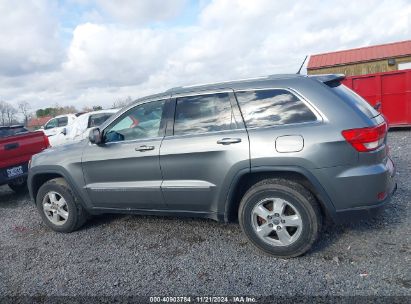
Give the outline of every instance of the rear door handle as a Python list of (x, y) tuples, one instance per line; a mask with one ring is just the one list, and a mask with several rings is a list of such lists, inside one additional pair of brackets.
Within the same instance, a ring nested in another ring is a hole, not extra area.
[(135, 147), (135, 151), (143, 152), (153, 150), (156, 148), (153, 146), (141, 145), (143, 146), (140, 146), (136, 148)]
[(241, 142), (241, 138), (224, 138), (219, 140), (218, 139), (217, 144), (228, 145), (237, 143)]

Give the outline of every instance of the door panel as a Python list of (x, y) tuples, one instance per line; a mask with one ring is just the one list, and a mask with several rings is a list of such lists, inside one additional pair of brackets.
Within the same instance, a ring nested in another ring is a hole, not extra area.
[(382, 112), (388, 120), (389, 124), (407, 124), (407, 109), (406, 86), (406, 79), (404, 75), (399, 73), (400, 74), (394, 74), (384, 75), (381, 77), (382, 81)]
[(375, 76), (371, 76), (369, 77), (364, 77), (356, 79), (353, 79), (353, 90), (359, 94), (359, 95), (365, 99), (373, 106), (374, 106), (379, 102), (381, 102), (381, 95), (380, 82), (379, 84), (380, 78)]
[[(248, 137), (246, 131), (244, 130), (225, 131), (212, 134), (206, 134), (191, 136), (166, 137), (163, 141), (161, 148), (161, 156), (160, 161), (164, 179), (162, 187), (165, 202), (170, 209), (195, 211), (214, 212), (218, 211), (218, 204), (225, 200), (229, 186), (235, 175), (241, 170), (249, 167), (249, 152)], [(217, 141), (230, 137), (241, 139), (241, 142), (228, 145), (218, 144)]]
[[(162, 178), (159, 165), (159, 148), (161, 143), (161, 139), (106, 144), (101, 146), (90, 145), (86, 148), (83, 157), (83, 167), (87, 190), (94, 205), (98, 207), (114, 208), (151, 209), (163, 209), (164, 205), (160, 189)], [(143, 145), (155, 147), (154, 149), (143, 152), (137, 151), (135, 149)]]
[[(167, 206), (173, 210), (182, 210), (202, 212), (219, 212), (219, 203), (225, 203), (231, 183), (235, 176), (240, 170), (249, 169), (249, 150), (248, 137), (239, 113), (238, 108), (232, 108), (233, 102), (233, 93), (222, 93), (208, 94), (204, 95), (176, 97), (176, 106), (174, 132), (168, 132), (161, 145), (160, 158), (160, 163), (163, 176), (162, 191)], [(179, 109), (183, 104), (184, 110)]]
[(83, 168), (86, 187), (94, 206), (108, 208), (133, 209), (164, 209), (165, 205), (160, 189), (162, 178), (159, 161), (159, 152), (164, 133), (164, 100), (145, 103), (137, 106), (124, 113), (104, 130), (105, 143), (100, 145), (89, 144), (83, 155)]

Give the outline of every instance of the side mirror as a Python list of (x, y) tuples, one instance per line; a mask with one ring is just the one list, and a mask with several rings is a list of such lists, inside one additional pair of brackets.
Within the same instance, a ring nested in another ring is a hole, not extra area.
[(44, 130), (45, 128), (46, 127), (42, 126), (38, 129), (40, 130)]
[(102, 143), (102, 134), (99, 128), (93, 128), (95, 129), (91, 129), (89, 135), (89, 139), (90, 143), (99, 145), (100, 144)]
[(61, 134), (65, 135), (66, 137), (67, 133), (67, 129), (65, 128), (63, 128), (61, 132)]

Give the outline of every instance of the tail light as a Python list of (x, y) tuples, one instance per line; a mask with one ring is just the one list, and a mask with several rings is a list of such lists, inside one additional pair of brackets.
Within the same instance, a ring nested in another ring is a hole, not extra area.
[(382, 146), (384, 142), (385, 137), (387, 133), (387, 125), (384, 121), (384, 123), (377, 126), (364, 128), (352, 129), (342, 131), (342, 134), (346, 141), (350, 143), (357, 151), (362, 152), (367, 152), (375, 150)]
[(49, 136), (44, 135), (44, 141), (46, 148), (46, 149), (50, 147), (50, 143), (48, 137)]
[(385, 192), (379, 192), (377, 195), (377, 200), (381, 201), (385, 199), (387, 196), (387, 192), (383, 191)]

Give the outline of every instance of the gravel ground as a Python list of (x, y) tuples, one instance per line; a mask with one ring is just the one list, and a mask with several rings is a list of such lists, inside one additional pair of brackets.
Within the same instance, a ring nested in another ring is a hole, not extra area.
[(258, 252), (248, 243), (237, 224), (225, 224), (203, 219), (184, 219), (144, 216), (106, 215), (93, 218), (80, 231), (69, 234), (54, 233), (43, 225), (35, 208), (26, 195), (17, 196), (5, 186), (0, 187), (0, 295), (152, 295), (250, 295), (259, 296), (282, 295), (394, 295), (411, 296), (411, 276), (410, 263), (411, 251), (410, 214), (411, 184), (411, 130), (390, 131), (389, 136), (392, 157), (397, 166), (398, 191), (389, 207), (377, 217), (352, 224), (329, 227), (309, 253), (302, 257), (289, 260), (272, 258)]

